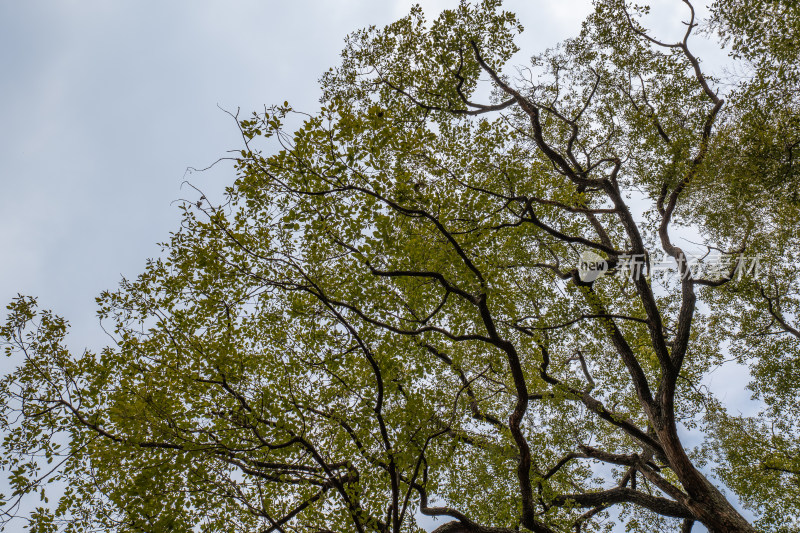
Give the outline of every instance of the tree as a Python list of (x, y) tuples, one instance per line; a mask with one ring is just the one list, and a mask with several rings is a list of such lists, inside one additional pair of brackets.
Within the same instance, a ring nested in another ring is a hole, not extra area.
[(800, 29), (800, 6), (790, 2), (747, 3), (735, 1), (716, 4), (712, 23), (730, 43), (734, 54), (744, 60), (741, 68), (746, 74), (736, 85), (731, 102), (737, 121), (728, 127), (727, 139), (714, 164), (722, 175), (727, 175), (728, 190), (713, 196), (736, 209), (736, 220), (722, 221), (724, 209), (698, 209), (698, 213), (717, 211), (709, 217), (713, 228), (729, 235), (748, 231), (750, 249), (758, 250), (769, 263), (768, 275), (706, 294), (713, 311), (714, 332), (730, 341), (729, 354), (749, 367), (753, 378), (750, 387), (763, 409), (755, 417), (728, 414), (719, 403), (709, 410), (710, 448), (720, 465), (718, 471), (723, 482), (734, 489), (747, 507), (760, 511), (760, 529), (791, 532), (799, 529), (800, 502), (800, 444), (798, 370), (800, 366), (800, 303), (798, 281), (798, 229), (800, 222), (796, 153), (800, 138), (800, 72), (797, 67), (800, 48), (795, 37)]
[[(749, 57), (754, 68), (725, 100), (688, 45), (698, 24), (689, 2), (685, 34), (674, 42), (650, 35), (640, 21), (646, 10), (615, 0), (600, 0), (579, 36), (536, 57), (514, 77), (506, 73), (522, 26), (494, 0), (463, 2), (428, 24), (419, 8), (384, 29), (368, 28), (348, 37), (340, 66), (322, 76), (322, 108), (309, 116), (285, 104), (239, 120), (244, 146), (235, 163), (238, 175), (222, 204), (186, 202), (181, 227), (139, 277), (99, 297), (100, 315), (116, 342), (100, 353), (72, 353), (65, 348), (66, 322), (23, 296), (12, 302), (2, 336), (20, 366), (2, 382), (3, 462), (13, 489), (4, 512), (10, 520), (21, 501), (57, 480), (64, 489), (55, 506), (42, 505), (27, 517), (35, 531), (420, 531), (420, 516), (437, 517), (438, 533), (610, 531), (613, 516), (631, 531), (690, 531), (696, 522), (715, 532), (756, 531), (703, 470), (713, 453), (724, 481), (766, 517), (760, 526), (786, 532), (790, 499), (774, 499), (774, 489), (797, 482), (795, 419), (782, 418), (783, 405), (796, 406), (794, 381), (774, 382), (775, 368), (796, 363), (797, 273), (781, 262), (796, 253), (797, 204), (785, 190), (784, 124), (796, 114), (790, 99), (755, 121), (770, 71)], [(755, 387), (777, 401), (764, 417), (748, 420), (730, 416), (700, 383), (731, 352), (754, 365)], [(723, 269), (695, 263), (678, 242), (676, 225), (694, 229), (706, 249), (731, 253)], [(714, 26), (736, 51), (757, 31), (724, 10), (716, 5)], [(688, 447), (682, 428), (702, 430), (714, 448)], [(784, 440), (750, 442), (772, 417)], [(671, 259), (674, 276), (655, 276), (658, 250)], [(759, 253), (771, 276), (757, 277), (749, 258)], [(781, 335), (751, 335), (765, 318)], [(782, 442), (780, 461), (763, 463)], [(782, 247), (770, 247), (770, 232), (780, 236)], [(756, 471), (763, 486), (744, 483)], [(587, 271), (590, 262), (606, 273)]]

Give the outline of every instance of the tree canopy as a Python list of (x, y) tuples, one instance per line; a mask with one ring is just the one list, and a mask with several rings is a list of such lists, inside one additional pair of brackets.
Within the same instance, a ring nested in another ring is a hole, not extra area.
[[(579, 35), (513, 69), (521, 23), (496, 0), (466, 1), (428, 21), (419, 7), (386, 28), (369, 27), (348, 36), (340, 65), (323, 74), (320, 110), (306, 114), (285, 103), (237, 120), (244, 144), (235, 162), (237, 177), (220, 202), (202, 195), (183, 205), (183, 222), (141, 275), (98, 297), (100, 319), (114, 342), (100, 353), (69, 351), (66, 321), (23, 295), (13, 301), (0, 335), (16, 367), (1, 384), (2, 464), (13, 492), (3, 497), (4, 521), (22, 519), (33, 532), (418, 532), (434, 517), (438, 533), (582, 532), (603, 531), (690, 531), (698, 523), (713, 532), (798, 531), (800, 510), (800, 321), (797, 148), (799, 12), (795, 2), (719, 1), (703, 25), (689, 2), (678, 3), (686, 32), (677, 38), (656, 35), (644, 26), (648, 9), (618, 0), (597, 0)], [(764, 408), (756, 417), (740, 416), (704, 385), (707, 375), (731, 358), (752, 371), (751, 392)], [(708, 74), (692, 46), (700, 29), (731, 53), (738, 70), (724, 78)], [(738, 501), (756, 514), (756, 526), (743, 518)]]

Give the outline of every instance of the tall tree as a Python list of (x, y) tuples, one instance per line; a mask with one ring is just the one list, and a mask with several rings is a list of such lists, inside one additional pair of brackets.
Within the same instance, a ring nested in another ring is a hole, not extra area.
[[(219, 206), (208, 199), (184, 205), (184, 223), (140, 277), (100, 296), (100, 315), (116, 343), (100, 353), (70, 353), (64, 345), (67, 323), (23, 296), (13, 302), (2, 335), (19, 366), (2, 385), (3, 463), (14, 491), (5, 501), (9, 521), (21, 504), (55, 480), (63, 490), (56, 505), (38, 507), (28, 518), (34, 531), (420, 531), (421, 516), (437, 517), (438, 533), (609, 531), (615, 519), (632, 531), (689, 531), (699, 522), (715, 533), (756, 531), (702, 470), (708, 450), (687, 447), (681, 428), (705, 428), (729, 484), (761, 509), (773, 484), (750, 494), (742, 481), (754, 468), (736, 442), (766, 421), (734, 421), (700, 385), (705, 375), (734, 351), (756, 343), (756, 369), (788, 350), (784, 337), (751, 336), (745, 327), (768, 315), (789, 334), (798, 299), (764, 289), (746, 258), (757, 253), (777, 269), (788, 252), (768, 247), (767, 224), (792, 245), (794, 204), (763, 192), (767, 182), (779, 188), (786, 163), (764, 147), (775, 146), (783, 131), (777, 125), (795, 109), (786, 104), (760, 122), (747, 120), (754, 88), (767, 77), (757, 67), (727, 104), (689, 45), (697, 26), (694, 8), (685, 1), (686, 32), (674, 41), (654, 36), (640, 24), (646, 9), (611, 0), (599, 0), (579, 36), (539, 55), (512, 76), (508, 69), (522, 26), (497, 0), (463, 3), (428, 23), (419, 8), (386, 28), (367, 28), (348, 37), (340, 66), (322, 76), (322, 107), (313, 115), (298, 113), (288, 103), (239, 120), (244, 146), (236, 162), (238, 177)], [(676, 224), (697, 229), (702, 248), (733, 254), (724, 266), (695, 265), (674, 234)], [(720, 14), (715, 27), (730, 38), (750, 31)], [(673, 276), (656, 276), (659, 251), (674, 265)], [(735, 330), (724, 329), (743, 300), (747, 311)], [(776, 484), (770, 473), (794, 468), (776, 463), (758, 479)], [(793, 283), (797, 274), (783, 267), (780, 280)], [(774, 387), (776, 397), (793, 404), (784, 387)], [(590, 262), (607, 272), (600, 276), (580, 265)], [(780, 499), (768, 514), (793, 505)], [(780, 531), (787, 524), (766, 520), (764, 525)]]

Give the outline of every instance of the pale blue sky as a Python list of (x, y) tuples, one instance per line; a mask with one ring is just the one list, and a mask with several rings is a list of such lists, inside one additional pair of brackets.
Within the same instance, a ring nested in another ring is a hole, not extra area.
[[(105, 342), (94, 317), (94, 299), (102, 290), (115, 287), (121, 275), (135, 276), (178, 222), (178, 208), (170, 203), (183, 195), (180, 186), (187, 166), (204, 167), (240, 144), (234, 122), (216, 106), (248, 112), (289, 99), (296, 107), (313, 111), (318, 101), (317, 79), (328, 67), (336, 65), (345, 34), (368, 24), (386, 24), (406, 13), (412, 1), (327, 0), (210, 2), (200, 1), (0, 0), (0, 297), (3, 304), (19, 292), (40, 297), (40, 304), (68, 318), (73, 324), (72, 344), (97, 346)], [(508, 8), (519, 12), (527, 30), (521, 43), (530, 54), (576, 32), (590, 4), (584, 0), (556, 3), (541, 0), (508, 2)], [(190, 179), (216, 192), (235, 178), (227, 165)], [(420, 2), (431, 15), (456, 1), (432, 0)]]

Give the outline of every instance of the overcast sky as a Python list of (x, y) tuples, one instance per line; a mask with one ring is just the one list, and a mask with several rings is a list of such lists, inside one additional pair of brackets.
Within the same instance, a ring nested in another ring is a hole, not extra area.
[[(145, 259), (159, 254), (158, 242), (165, 241), (180, 219), (175, 200), (189, 193), (179, 187), (186, 177), (212, 191), (219, 191), (235, 179), (230, 167), (223, 165), (208, 172), (185, 177), (186, 167), (204, 167), (240, 145), (234, 121), (217, 107), (247, 112), (289, 99), (296, 108), (314, 111), (319, 95), (317, 78), (337, 62), (345, 35), (369, 24), (384, 25), (407, 13), (412, 1), (327, 0), (210, 2), (206, 1), (22, 1), (0, 0), (0, 300), (5, 304), (18, 293), (39, 296), (40, 305), (67, 317), (73, 325), (72, 344), (98, 346), (105, 342), (96, 322), (94, 298), (103, 290), (114, 288), (122, 275), (133, 277), (143, 270)], [(527, 30), (519, 44), (530, 54), (576, 33), (589, 7), (589, 1), (549, 2), (541, 1), (508, 2), (508, 8), (518, 12)], [(433, 0), (420, 2), (431, 16), (457, 1)]]
[[(0, 0), (0, 301), (5, 303), (18, 293), (39, 296), (40, 305), (68, 318), (73, 325), (72, 346), (99, 348), (105, 340), (96, 320), (94, 299), (103, 289), (113, 289), (122, 275), (134, 277), (143, 269), (146, 258), (158, 255), (160, 243), (178, 226), (179, 212), (173, 201), (191, 194), (180, 186), (185, 178), (216, 194), (235, 179), (230, 166), (221, 165), (203, 174), (185, 175), (186, 167), (204, 168), (240, 143), (233, 120), (218, 108), (248, 112), (289, 99), (295, 108), (314, 111), (319, 95), (317, 79), (328, 67), (336, 65), (345, 35), (369, 24), (384, 25), (407, 13), (413, 1), (326, 0), (206, 2), (200, 1)], [(507, 8), (518, 13), (526, 31), (518, 42), (528, 56), (576, 33), (590, 8), (589, 0), (508, 0)], [(457, 0), (420, 0), (430, 19), (442, 8), (456, 6)], [(664, 17), (678, 27), (684, 12), (679, 1), (671, 2), (673, 17)]]

